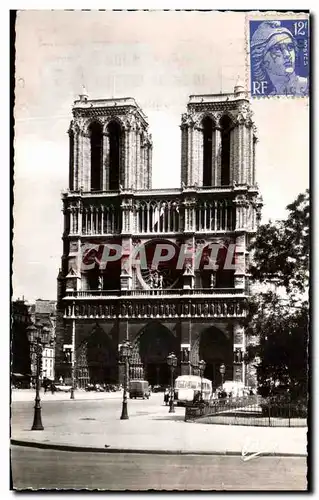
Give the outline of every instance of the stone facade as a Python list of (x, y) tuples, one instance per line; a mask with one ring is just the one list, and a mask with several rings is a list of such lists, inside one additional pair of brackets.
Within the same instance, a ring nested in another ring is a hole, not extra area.
[[(74, 104), (70, 131), (70, 189), (63, 194), (64, 227), (62, 263), (58, 278), (58, 304), (56, 358), (56, 375), (69, 378), (71, 365), (65, 355), (66, 347), (73, 349), (78, 384), (83, 386), (90, 381), (115, 382), (123, 379), (123, 369), (118, 356), (119, 346), (128, 338), (133, 345), (130, 367), (132, 377), (147, 378), (152, 383), (168, 383), (167, 355), (173, 350), (179, 359), (178, 372), (183, 374), (198, 373), (198, 362), (201, 357), (207, 362), (206, 375), (217, 386), (220, 382), (219, 365), (226, 364), (226, 379), (245, 380), (245, 333), (241, 325), (249, 288), (248, 263), (248, 246), (256, 231), (260, 217), (261, 201), (255, 181), (256, 155), (256, 131), (247, 94), (237, 85), (234, 94), (191, 96), (181, 123), (181, 189), (151, 190), (152, 158), (152, 144), (146, 117), (133, 99), (90, 100), (84, 94)], [(183, 267), (177, 266), (175, 257), (154, 267), (151, 263), (159, 243), (184, 252)], [(102, 264), (105, 247), (109, 257), (115, 244), (122, 247), (122, 258)], [(217, 257), (218, 269), (206, 270), (211, 245), (219, 248)], [(146, 266), (131, 258), (137, 249), (145, 254)], [(233, 270), (226, 270), (225, 257), (232, 250)]]

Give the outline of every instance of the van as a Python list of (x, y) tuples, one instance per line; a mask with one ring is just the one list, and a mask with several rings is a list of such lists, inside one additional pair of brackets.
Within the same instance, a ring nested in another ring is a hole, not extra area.
[(146, 398), (149, 399), (150, 395), (150, 390), (148, 381), (142, 380), (131, 380), (129, 386), (129, 395), (130, 399), (140, 397), (144, 399)]
[(189, 403), (194, 401), (196, 394), (202, 394), (203, 400), (205, 401), (209, 401), (212, 395), (212, 382), (206, 378), (202, 378), (199, 376), (188, 375), (184, 375), (176, 378), (175, 383), (174, 398), (177, 402), (177, 405), (182, 406)]

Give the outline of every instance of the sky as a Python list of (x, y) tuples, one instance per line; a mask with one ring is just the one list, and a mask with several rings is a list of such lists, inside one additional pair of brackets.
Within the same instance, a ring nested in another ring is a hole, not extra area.
[[(115, 97), (134, 97), (147, 116), (153, 139), (153, 188), (180, 187), (181, 115), (186, 109), (189, 95), (231, 92), (239, 76), (248, 89), (245, 12), (147, 12), (23, 11), (18, 14), (16, 29), (16, 69), (15, 108), (14, 209), (13, 298), (24, 297), (29, 300), (56, 298), (56, 280), (62, 253), (62, 236), (63, 226), (61, 193), (68, 185), (68, 129), (73, 101), (77, 98), (84, 83), (91, 99)], [(284, 98), (272, 97), (253, 100), (252, 105), (259, 138), (257, 149), (257, 179), (264, 202), (263, 221), (285, 217), (285, 206), (309, 185), (309, 103), (307, 98)]]

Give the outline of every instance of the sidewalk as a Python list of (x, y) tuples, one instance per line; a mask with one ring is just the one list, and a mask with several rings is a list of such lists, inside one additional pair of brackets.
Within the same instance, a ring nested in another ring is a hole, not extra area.
[(28, 406), (28, 415), (19, 416), (15, 411), (14, 396), (12, 408), (12, 440), (32, 445), (53, 446), (62, 446), (66, 449), (77, 447), (92, 450), (113, 452), (118, 451), (156, 452), (165, 453), (248, 454), (252, 453), (305, 456), (307, 452), (307, 428), (280, 428), (216, 425), (184, 422), (184, 408), (176, 408), (176, 413), (168, 413), (168, 408), (161, 403), (162, 399), (156, 399), (156, 395), (151, 403), (142, 401), (136, 404), (129, 403), (129, 420), (120, 420), (121, 404), (117, 401), (112, 401), (111, 397), (121, 399), (121, 393), (98, 393), (100, 399), (109, 399), (108, 405), (103, 401), (81, 401), (79, 392), (77, 392), (75, 401), (64, 401), (52, 402), (58, 413), (50, 412), (49, 404), (43, 406), (43, 423), (45, 431), (31, 431), (33, 405)]
[[(75, 396), (76, 400), (93, 400), (116, 399), (121, 399), (123, 395), (122, 391), (112, 392), (97, 392), (93, 391), (87, 392), (84, 390), (79, 390), (79, 389), (75, 391)], [(11, 392), (11, 398), (12, 402), (25, 401), (34, 401), (35, 397), (35, 389), (13, 389)], [(43, 388), (41, 388), (40, 394), (42, 401), (65, 401), (70, 400), (70, 392), (57, 391), (53, 395), (49, 390), (45, 393)]]

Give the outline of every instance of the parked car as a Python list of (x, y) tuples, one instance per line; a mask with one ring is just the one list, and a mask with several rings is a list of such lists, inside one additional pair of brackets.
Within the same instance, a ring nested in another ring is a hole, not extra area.
[(165, 390), (165, 385), (154, 385), (152, 389), (152, 392), (156, 393), (159, 392), (164, 392)]
[(129, 390), (129, 395), (130, 399), (140, 397), (144, 399), (146, 398), (149, 399), (150, 395), (150, 390), (148, 381), (142, 380), (132, 380), (130, 381)]

